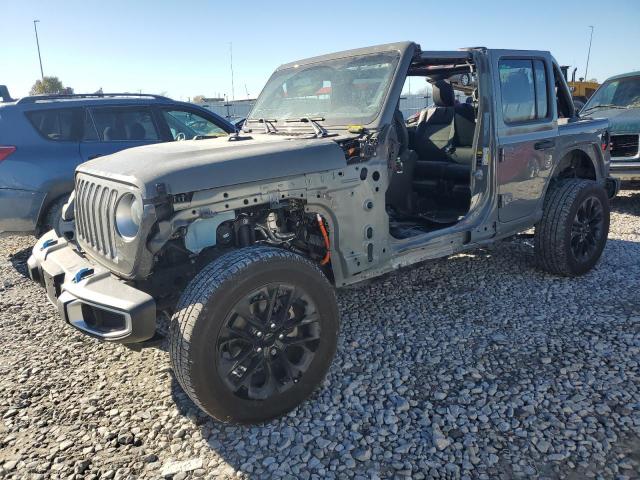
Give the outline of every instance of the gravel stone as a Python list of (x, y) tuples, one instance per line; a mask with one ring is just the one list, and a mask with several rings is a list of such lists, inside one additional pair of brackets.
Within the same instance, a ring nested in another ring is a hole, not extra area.
[[(552, 277), (537, 270), (530, 238), (511, 238), (498, 245), (416, 265), (337, 292), (342, 319), (338, 353), (326, 379), (312, 397), (288, 415), (258, 426), (222, 425), (199, 411), (177, 384), (169, 366), (166, 341), (138, 352), (121, 345), (99, 342), (62, 323), (42, 288), (26, 278), (26, 262), (35, 238), (12, 236), (0, 238), (0, 461), (0, 478), (175, 479), (319, 478), (416, 478), (513, 479), (522, 478), (638, 478), (640, 441), (640, 189), (639, 184), (613, 200), (610, 238), (601, 260), (593, 271), (579, 278)], [(159, 332), (167, 332), (167, 319), (159, 315)]]
[(66, 441), (62, 441), (59, 445), (59, 450), (63, 451), (68, 449), (72, 446), (74, 442), (69, 440), (64, 440)]
[(357, 460), (361, 462), (363, 462), (368, 461), (371, 457), (371, 450), (368, 448), (357, 448), (353, 453), (353, 457)]
[(203, 463), (201, 458), (197, 458), (181, 461), (170, 461), (164, 464), (162, 468), (161, 475), (166, 476), (175, 475), (179, 473), (184, 473), (201, 468)]

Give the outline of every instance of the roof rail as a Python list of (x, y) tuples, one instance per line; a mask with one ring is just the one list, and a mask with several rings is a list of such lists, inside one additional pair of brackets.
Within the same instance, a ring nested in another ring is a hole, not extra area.
[(15, 100), (10, 96), (8, 89), (5, 85), (0, 85), (0, 98), (2, 98), (1, 102), (3, 103), (12, 102)]
[(152, 98), (160, 100), (172, 101), (169, 97), (154, 94), (132, 93), (91, 93), (89, 94), (53, 94), (37, 95), (24, 97), (17, 101), (18, 104), (30, 103), (34, 103), (38, 101), (46, 100), (72, 99), (77, 98), (102, 98), (109, 97), (107, 98), (120, 97), (135, 97)]

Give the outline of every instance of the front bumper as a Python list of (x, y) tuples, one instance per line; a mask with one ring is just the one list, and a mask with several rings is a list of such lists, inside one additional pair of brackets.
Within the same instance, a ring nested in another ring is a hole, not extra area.
[(155, 334), (156, 308), (154, 299), (149, 295), (127, 284), (106, 269), (90, 262), (78, 251), (76, 246), (63, 238), (58, 238), (54, 231), (50, 231), (37, 242), (28, 261), (29, 276), (45, 288), (48, 298), (58, 309), (61, 316), (66, 322), (88, 334), (108, 341), (120, 343), (137, 343), (150, 339)]
[(610, 164), (610, 175), (621, 180), (640, 180), (640, 161), (618, 161), (612, 160)]

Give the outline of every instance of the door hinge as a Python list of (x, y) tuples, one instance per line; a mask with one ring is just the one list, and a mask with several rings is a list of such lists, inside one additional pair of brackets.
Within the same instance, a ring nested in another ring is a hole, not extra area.
[(484, 166), (489, 166), (490, 150), (488, 147), (483, 147), (483, 148), (476, 151), (476, 165), (478, 168)]
[(505, 160), (505, 149), (504, 147), (500, 147), (499, 149), (498, 160), (499, 163), (503, 163)]
[(506, 206), (513, 201), (513, 194), (511, 193), (506, 193), (502, 194), (498, 194), (498, 204), (499, 208), (502, 208)]

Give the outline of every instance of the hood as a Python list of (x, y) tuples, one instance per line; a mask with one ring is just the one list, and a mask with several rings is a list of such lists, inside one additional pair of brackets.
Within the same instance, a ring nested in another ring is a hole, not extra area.
[(169, 194), (177, 194), (264, 180), (268, 181), (285, 177), (342, 168), (347, 165), (343, 150), (329, 138), (306, 138), (259, 134), (253, 134), (243, 140), (228, 141), (229, 137), (162, 143), (128, 149), (81, 164), (77, 171), (138, 186), (146, 199), (156, 196), (156, 184), (164, 183)]
[(615, 134), (627, 134), (640, 133), (640, 108), (633, 107), (635, 108), (621, 109), (599, 109), (589, 114), (589, 116), (600, 118), (607, 118), (609, 121), (610, 133)]

